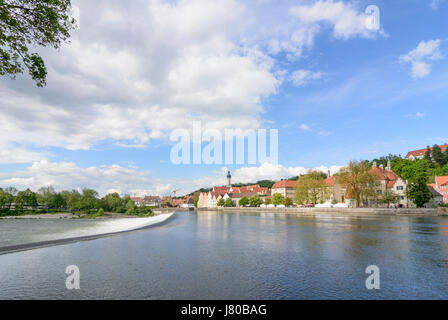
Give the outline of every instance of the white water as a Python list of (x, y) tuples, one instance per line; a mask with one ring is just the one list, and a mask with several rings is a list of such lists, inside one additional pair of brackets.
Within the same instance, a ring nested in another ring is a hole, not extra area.
[(85, 219), (10, 219), (0, 220), (0, 248), (16, 245), (20, 245), (57, 240), (64, 240), (72, 238), (99, 236), (107, 234), (111, 234), (139, 229), (163, 222), (173, 216), (174, 212), (171, 213), (158, 215), (153, 217), (141, 218), (98, 219), (91, 220)]
[(170, 213), (157, 215), (157, 216), (142, 218), (105, 219), (104, 221), (100, 221), (96, 220), (94, 224), (75, 229), (68, 232), (67, 231), (59, 234), (57, 234), (61, 236), (54, 235), (52, 236), (53, 240), (70, 238), (75, 237), (93, 236), (134, 230), (142, 228), (147, 227), (154, 224), (160, 223), (170, 218), (175, 212)]

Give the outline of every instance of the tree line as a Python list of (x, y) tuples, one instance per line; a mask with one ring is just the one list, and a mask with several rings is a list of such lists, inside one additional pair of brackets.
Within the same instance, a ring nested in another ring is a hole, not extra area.
[(98, 192), (92, 189), (83, 189), (81, 192), (76, 190), (56, 192), (52, 186), (40, 188), (36, 193), (28, 189), (20, 191), (13, 187), (0, 188), (0, 211), (1, 215), (17, 215), (29, 213), (44, 213), (67, 212), (82, 214), (90, 214), (94, 213), (100, 217), (104, 212), (121, 213), (131, 215), (145, 216), (152, 215), (152, 211), (150, 207), (142, 206), (138, 208), (128, 194), (122, 197), (117, 193), (112, 193), (108, 194), (104, 197), (100, 198)]

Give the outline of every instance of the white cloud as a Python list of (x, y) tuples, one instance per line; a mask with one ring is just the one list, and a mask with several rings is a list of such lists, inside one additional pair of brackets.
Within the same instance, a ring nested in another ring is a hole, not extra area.
[[(189, 128), (193, 120), (202, 120), (205, 126), (221, 129), (227, 127), (256, 128), (264, 124), (262, 98), (275, 94), (286, 76), (274, 59), (261, 50), (274, 54), (284, 51), (294, 57), (300, 57), (304, 48), (312, 48), (316, 35), (329, 24), (336, 38), (345, 39), (356, 36), (371, 38), (376, 32), (368, 30), (361, 24), (366, 15), (351, 4), (334, 1), (318, 1), (311, 5), (300, 4), (293, 7), (287, 2), (279, 5), (276, 1), (259, 1), (248, 7), (238, 0), (179, 0), (175, 2), (158, 0), (137, 0), (130, 2), (118, 0), (77, 0), (75, 5), (79, 12), (80, 28), (73, 32), (71, 43), (58, 51), (48, 48), (40, 49), (48, 68), (47, 87), (39, 90), (27, 76), (20, 76), (14, 81), (4, 77), (0, 79), (0, 144), (62, 147), (73, 150), (90, 148), (96, 143), (107, 140), (120, 147), (133, 148), (144, 147), (153, 139), (164, 139), (168, 131), (179, 128)], [(292, 76), (295, 85), (303, 85), (322, 76), (319, 72), (299, 70)]]
[(315, 28), (325, 24), (330, 25), (333, 29), (334, 37), (339, 38), (346, 39), (357, 36), (368, 38), (373, 36), (376, 32), (367, 28), (366, 23), (368, 16), (363, 12), (358, 11), (353, 4), (330, 0), (321, 0), (309, 5), (301, 5), (291, 8), (290, 12), (294, 16), (300, 19), (302, 22)]
[(329, 136), (333, 134), (334, 133), (324, 130), (316, 130), (310, 127), (310, 126), (306, 124), (302, 124), (298, 127), (301, 129), (305, 131), (311, 132), (315, 132), (317, 134), (321, 136)]
[(417, 113), (409, 114), (405, 115), (405, 117), (410, 118), (421, 118), (427, 115), (425, 114), (427, 113), (419, 112), (415, 112)]
[(411, 63), (411, 74), (413, 78), (421, 78), (425, 77), (429, 75), (431, 71), (431, 63), (428, 62), (431, 61), (443, 59), (443, 56), (440, 49), (440, 39), (435, 39), (437, 40), (421, 41), (416, 48), (412, 50), (408, 53), (400, 56), (399, 61), (403, 63)]
[(132, 167), (125, 167), (118, 165), (105, 165), (82, 168), (71, 162), (50, 162), (46, 160), (42, 160), (34, 163), (24, 170), (10, 173), (0, 173), (0, 186), (4, 187), (9, 186), (15, 186), (19, 188), (30, 188), (37, 191), (40, 187), (52, 185), (58, 190), (66, 190), (88, 188), (93, 188), (102, 195), (112, 192), (127, 193), (132, 194), (136, 193), (141, 194), (143, 189), (145, 194), (155, 194), (162, 195), (166, 193), (171, 189), (171, 185), (163, 182), (153, 177), (147, 172), (138, 170)]
[(307, 70), (299, 69), (292, 73), (291, 78), (291, 80), (295, 86), (304, 86), (310, 82), (310, 81), (317, 80), (322, 78), (322, 73), (320, 72), (315, 72)]
[(298, 127), (301, 129), (307, 131), (312, 131), (312, 129), (306, 124), (302, 124)]
[(245, 27), (246, 8), (236, 0), (179, 0), (175, 4), (158, 0), (125, 2), (117, 0), (107, 1), (94, 1), (80, 0), (76, 3), (80, 12), (80, 29), (73, 32), (70, 45), (64, 46), (60, 51), (41, 49), (48, 68), (47, 88), (39, 89), (26, 77), (20, 77), (15, 81), (6, 78), (0, 79), (0, 143), (32, 144), (38, 146), (54, 146), (72, 149), (89, 149), (96, 142), (108, 139), (118, 142), (120, 146), (140, 147), (153, 139), (164, 138), (167, 131), (181, 127), (189, 127), (194, 119), (199, 119), (219, 129), (228, 124), (243, 128), (260, 126), (261, 99), (274, 93), (280, 83), (273, 69), (273, 61), (255, 47), (248, 47), (235, 40)]
[(31, 151), (26, 149), (2, 145), (0, 143), (0, 164), (23, 163), (29, 163), (33, 162), (47, 159), (48, 155), (44, 153)]

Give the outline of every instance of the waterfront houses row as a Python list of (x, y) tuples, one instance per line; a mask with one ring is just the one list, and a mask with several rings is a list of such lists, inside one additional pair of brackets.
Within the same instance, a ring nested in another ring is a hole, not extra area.
[[(230, 198), (232, 206), (240, 206), (240, 201), (243, 197), (250, 198), (255, 196), (261, 199), (263, 203), (268, 204), (275, 194), (280, 194), (285, 198), (289, 198), (291, 204), (296, 205), (295, 188), (297, 181), (291, 180), (284, 180), (278, 181), (270, 188), (262, 188), (258, 185), (252, 185), (244, 187), (232, 187), (228, 173), (228, 186), (213, 187), (212, 191), (200, 193), (197, 205), (200, 208), (213, 208), (217, 207), (221, 198), (224, 202)], [(392, 171), (390, 160), (385, 167), (382, 165), (373, 164), (369, 171), (375, 178), (376, 181), (374, 193), (366, 198), (362, 199), (361, 207), (383, 207), (412, 208), (416, 207), (412, 200), (407, 197), (408, 181), (403, 179)], [(333, 176), (329, 172), (324, 182), (328, 192), (323, 192), (318, 200), (320, 204), (354, 207), (356, 206), (356, 200), (352, 191), (346, 185), (339, 183), (337, 177)], [(448, 203), (448, 177), (436, 177), (436, 183), (427, 186), (434, 197), (425, 205), (426, 208), (437, 207), (443, 203)], [(393, 194), (395, 199), (388, 202), (384, 201), (384, 198)]]

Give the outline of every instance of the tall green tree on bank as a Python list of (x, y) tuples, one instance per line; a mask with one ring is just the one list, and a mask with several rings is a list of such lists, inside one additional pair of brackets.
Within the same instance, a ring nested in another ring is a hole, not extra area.
[(14, 78), (17, 74), (22, 73), (26, 69), (33, 80), (41, 87), (46, 84), (46, 80), (47, 70), (43, 59), (38, 53), (30, 52), (30, 48), (41, 46), (42, 47), (50, 46), (58, 49), (70, 36), (69, 31), (75, 28), (76, 21), (70, 16), (71, 4), (71, 0), (0, 0), (0, 75), (7, 75)]
[(426, 178), (424, 176), (420, 176), (410, 183), (407, 190), (407, 194), (408, 198), (412, 200), (416, 205), (418, 208), (422, 208), (425, 204), (433, 198), (432, 194), (429, 190), (427, 184)]
[(239, 201), (239, 206), (245, 206), (249, 204), (249, 199), (245, 196), (243, 196)]
[(348, 166), (341, 169), (340, 174), (338, 178), (338, 182), (342, 184), (347, 186), (347, 192), (355, 198), (356, 202), (356, 206), (359, 207), (362, 201), (370, 198), (371, 197), (375, 197), (375, 189), (377, 184), (375, 175), (370, 172), (371, 167), (368, 161), (363, 161), (359, 162), (355, 161), (351, 161)]
[(382, 194), (379, 198), (380, 201), (388, 206), (392, 203), (392, 204), (396, 204), (399, 200), (399, 196), (392, 190), (388, 188), (387, 188), (384, 194)]
[(231, 198), (227, 198), (229, 199), (226, 199), (224, 203), (224, 207), (233, 207), (234, 204)]
[(26, 189), (26, 190), (18, 192), (17, 196), (15, 197), (14, 202), (15, 202), (17, 207), (21, 209), (25, 207), (26, 206), (34, 207), (38, 205), (37, 197), (36, 194), (29, 189)]
[(249, 205), (252, 207), (258, 207), (262, 204), (262, 200), (256, 195), (252, 196), (249, 200)]
[(438, 145), (434, 145), (432, 149), (432, 154), (431, 152), (432, 159), (436, 167), (442, 167), (447, 163), (444, 155), (441, 149)]
[(283, 195), (279, 193), (276, 193), (272, 195), (271, 199), (271, 203), (275, 205), (282, 205), (284, 203), (284, 199), (285, 199)]
[(217, 206), (219, 207), (223, 207), (225, 203), (224, 199), (222, 198), (220, 198), (217, 202)]
[(309, 171), (307, 174), (300, 176), (295, 186), (295, 197), (296, 203), (303, 204), (316, 204), (329, 198), (331, 194), (330, 188), (326, 186), (325, 181), (325, 175), (318, 171)]

